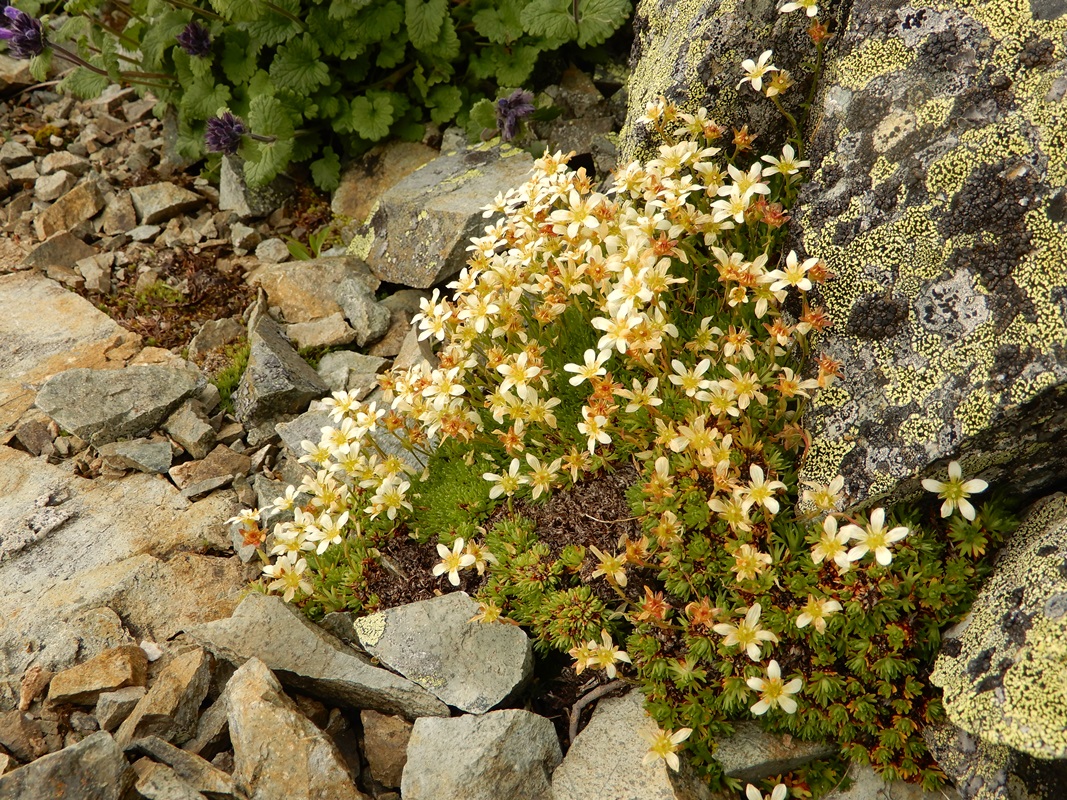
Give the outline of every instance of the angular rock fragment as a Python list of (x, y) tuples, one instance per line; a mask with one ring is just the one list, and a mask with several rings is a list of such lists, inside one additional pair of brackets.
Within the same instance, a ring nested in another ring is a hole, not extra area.
[(378, 374), (388, 362), (384, 358), (348, 351), (338, 351), (325, 354), (319, 361), (317, 372), (332, 391), (348, 391), (356, 395), (361, 400), (378, 387)]
[(150, 688), (115, 734), (116, 741), (125, 746), (135, 739), (153, 735), (180, 744), (195, 734), (198, 711), (209, 689), (211, 675), (211, 656), (198, 647), (176, 657), (164, 667)]
[(115, 691), (103, 692), (99, 695), (94, 713), (102, 730), (113, 731), (126, 719), (146, 693), (146, 689), (142, 686), (129, 686)]
[(39, 723), (27, 714), (17, 709), (14, 709), (0, 713), (0, 745), (6, 750), (23, 762), (28, 762), (40, 757), (48, 752), (48, 747)]
[(197, 363), (212, 350), (217, 350), (238, 341), (246, 335), (245, 327), (238, 321), (232, 318), (226, 318), (219, 320), (210, 320), (205, 322), (199, 332), (194, 336), (189, 345), (189, 358)]
[(131, 469), (150, 474), (165, 474), (170, 468), (173, 456), (171, 445), (166, 441), (151, 440), (141, 438), (101, 445), (98, 449), (98, 453), (108, 467), (118, 470)]
[(342, 643), (289, 608), (279, 597), (251, 593), (241, 603), (231, 618), (186, 629), (186, 633), (221, 658), (239, 664), (253, 657), (262, 661), (286, 683), (310, 695), (355, 708), (368, 708), (413, 719), (421, 716), (448, 715), (447, 707), (422, 687), (390, 672), (370, 665)]
[(366, 709), (360, 716), (363, 728), (363, 752), (367, 760), (371, 776), (385, 787), (399, 788), (407, 758), (406, 751), (413, 727), (411, 723), (398, 717), (385, 715)]
[(247, 276), (246, 281), (253, 286), (260, 286), (266, 291), (269, 307), (279, 307), (287, 323), (310, 322), (343, 311), (336, 296), (336, 289), (347, 279), (355, 279), (364, 284), (369, 292), (375, 292), (381, 284), (364, 261), (351, 256), (335, 256), (282, 264), (261, 266)]
[(637, 691), (631, 691), (624, 696), (600, 700), (588, 724), (575, 739), (562, 762), (551, 777), (555, 800), (593, 800), (604, 797), (637, 798), (644, 800), (706, 800), (712, 796), (710, 790), (682, 757), (681, 770), (675, 774), (662, 759), (649, 764), (642, 763), (649, 748), (647, 736), (656, 732), (659, 726), (645, 713), (643, 696)]
[(265, 315), (260, 315), (249, 335), (250, 351), (247, 366), (234, 397), (235, 415), (243, 422), (255, 424), (275, 416), (304, 410), (309, 402), (327, 393), (328, 388), (314, 371), (296, 352), (282, 334), (277, 325)]
[(190, 371), (157, 366), (133, 366), (120, 370), (72, 369), (50, 378), (38, 392), (36, 406), (58, 422), (60, 427), (97, 445), (108, 443), (123, 437), (143, 435), (151, 431), (199, 387), (200, 379)]
[(95, 250), (90, 246), (68, 232), (64, 231), (43, 242), (25, 256), (22, 262), (23, 267), (32, 267), (43, 271), (55, 266), (73, 267), (78, 261), (95, 255)]
[(104, 207), (104, 199), (97, 185), (92, 180), (87, 180), (65, 194), (34, 219), (36, 236), (42, 241), (61, 231), (68, 231), (80, 223), (92, 218)]
[(222, 160), (220, 179), (218, 207), (223, 211), (233, 211), (243, 220), (266, 216), (279, 207), (292, 196), (293, 187), (292, 180), (283, 174), (266, 186), (251, 188), (247, 186), (244, 177), (243, 161), (237, 156), (225, 156)]
[(717, 742), (714, 755), (727, 775), (745, 781), (756, 781), (795, 769), (814, 760), (832, 755), (838, 750), (834, 745), (802, 741), (765, 732), (757, 722), (744, 722), (736, 725), (734, 733)]
[(530, 638), (518, 627), (501, 623), (485, 624), (471, 621), (479, 611), (479, 605), (463, 592), (455, 592), (354, 619), (353, 625), (362, 646), (385, 665), (423, 686), (449, 705), (479, 715), (499, 704), (523, 685), (533, 672), (533, 653)]
[(190, 399), (184, 403), (164, 421), (162, 428), (169, 435), (195, 459), (204, 459), (215, 445), (216, 434), (199, 402)]
[(295, 703), (284, 694), (278, 681), (261, 661), (252, 657), (234, 673), (226, 688), (229, 728), (234, 750), (234, 779), (238, 788), (252, 800), (364, 800), (364, 795), (355, 787), (352, 778), (337, 749), (326, 734), (320, 731), (300, 713)]
[(140, 760), (133, 765), (137, 778), (135, 788), (139, 795), (148, 800), (208, 800), (205, 796), (194, 789), (181, 779), (174, 770), (167, 766), (156, 763), (146, 758)]
[(509, 146), (479, 145), (463, 151), (440, 156), (411, 173), (384, 192), (368, 223), (361, 228), (350, 244), (348, 253), (366, 259), (374, 273), (383, 280), (417, 288), (427, 288), (460, 271), (467, 260), (466, 248), (472, 236), (480, 235), (485, 225), (481, 210), (500, 193), (523, 183), (533, 166), (528, 153)]
[(102, 692), (112, 692), (128, 687), (144, 687), (146, 680), (148, 660), (140, 647), (130, 645), (109, 649), (74, 667), (61, 671), (54, 675), (49, 686), (48, 700), (52, 703), (69, 703), (89, 705), (96, 704)]
[(289, 324), (286, 328), (286, 335), (298, 347), (302, 349), (306, 348), (329, 347), (348, 344), (354, 341), (358, 343), (359, 335), (357, 331), (350, 327), (341, 313), (337, 312), (327, 317), (310, 322)]
[(388, 331), (391, 320), (391, 311), (375, 299), (373, 293), (361, 279), (346, 278), (337, 288), (335, 296), (354, 332), (353, 338), (356, 344), (361, 347), (380, 338)]
[(561, 752), (554, 728), (549, 720), (524, 710), (507, 709), (480, 715), (466, 715), (455, 718), (423, 718), (416, 720), (407, 749), (407, 763), (403, 772), (401, 793), (405, 800), (436, 800), (443, 797), (461, 797), (465, 800), (498, 800), (505, 797), (548, 800), (553, 797), (549, 778), (561, 759)]
[(204, 198), (196, 193), (167, 182), (162, 182), (154, 184), (130, 188), (130, 195), (141, 225), (151, 225), (166, 221), (177, 215), (196, 208), (204, 202)]
[(126, 748), (127, 753), (137, 753), (148, 756), (172, 769), (178, 777), (192, 788), (210, 798), (220, 795), (228, 796), (234, 794), (234, 783), (231, 776), (213, 766), (203, 758), (183, 748), (179, 748), (156, 736), (150, 736), (133, 740)]
[(98, 732), (69, 747), (43, 757), (27, 765), (0, 776), (0, 797), (22, 800), (125, 800), (135, 781), (135, 773), (127, 762), (120, 748), (108, 732)]

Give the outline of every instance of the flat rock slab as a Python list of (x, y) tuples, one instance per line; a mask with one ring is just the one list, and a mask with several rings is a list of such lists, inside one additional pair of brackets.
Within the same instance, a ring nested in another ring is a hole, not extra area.
[(234, 786), (232, 777), (197, 755), (175, 746), (156, 736), (150, 736), (134, 740), (126, 747), (126, 751), (149, 756), (173, 769), (177, 776), (195, 790), (211, 796), (234, 794)]
[(680, 773), (673, 773), (661, 759), (647, 765), (642, 762), (649, 749), (649, 741), (641, 734), (654, 734), (658, 727), (645, 711), (643, 697), (639, 691), (631, 691), (625, 696), (600, 700), (588, 724), (575, 739), (565, 758), (553, 775), (552, 784), (555, 800), (629, 800), (634, 797), (643, 800), (706, 800), (712, 797), (710, 790), (695, 774), (683, 758)]
[(508, 698), (528, 680), (533, 670), (532, 642), (519, 627), (500, 623), (472, 622), (480, 606), (462, 591), (353, 619), (353, 625), (362, 646), (385, 665), (427, 689), (448, 705), (470, 713), (484, 713)]
[(37, 216), (34, 221), (35, 231), (42, 242), (60, 231), (68, 231), (80, 223), (92, 218), (105, 206), (104, 198), (98, 186), (92, 180), (87, 180), (69, 191)]
[(148, 664), (146, 654), (139, 646), (122, 646), (110, 649), (76, 666), (60, 672), (53, 677), (49, 685), (48, 698), (53, 703), (96, 704), (101, 693), (112, 692), (128, 687), (143, 687), (146, 682)]
[(409, 719), (425, 716), (447, 716), (449, 710), (441, 701), (413, 682), (367, 663), (351, 649), (286, 605), (279, 597), (251, 593), (241, 603), (231, 618), (187, 629), (186, 633), (218, 656), (238, 665), (251, 658), (257, 658), (278, 674), (281, 680), (305, 693), (356, 708), (368, 708), (388, 714), (398, 714)]
[(191, 506), (164, 477), (135, 473), (117, 480), (85, 480), (12, 448), (0, 448), (0, 553), (0, 579), (5, 587), (0, 601), (0, 708), (14, 707), (21, 675), (33, 663), (56, 672), (115, 646), (130, 643), (116, 612), (143, 638), (164, 642), (184, 625), (230, 614), (245, 583), (245, 570), (237, 560), (181, 552), (197, 548), (226, 549), (229, 541), (224, 522), (238, 509), (236, 499), (231, 492), (220, 493)]
[(122, 328), (88, 301), (42, 275), (27, 272), (0, 276), (0, 429), (11, 427), (33, 404), (37, 387), (53, 375), (77, 367), (97, 368), (122, 366), (140, 350), (140, 337)]
[(982, 588), (967, 618), (947, 633), (930, 680), (943, 689), (945, 708), (952, 723), (994, 745), (1003, 745), (1040, 759), (1067, 759), (1067, 624), (1067, 497), (1059, 493), (1032, 509), (998, 555), (994, 570)]
[(947, 786), (940, 790), (929, 792), (924, 791), (920, 785), (896, 781), (889, 784), (868, 765), (860, 765), (853, 763), (848, 770), (848, 777), (851, 782), (849, 789), (836, 789), (823, 796), (823, 800), (960, 800), (960, 794), (951, 786)]
[(459, 272), (466, 263), (468, 239), (481, 234), (485, 226), (482, 211), (498, 194), (521, 184), (527, 179), (534, 163), (528, 153), (508, 145), (491, 146), (484, 144), (463, 151), (442, 155), (409, 174), (384, 192), (368, 223), (359, 230), (349, 246), (349, 253), (364, 258), (378, 277), (385, 281), (416, 288), (427, 288)]
[(830, 756), (837, 752), (837, 748), (831, 744), (802, 741), (766, 732), (757, 722), (743, 722), (736, 725), (734, 734), (717, 742), (714, 754), (716, 759), (722, 766), (725, 774), (743, 781), (757, 781), (798, 768), (814, 760)]
[(147, 800), (206, 800), (205, 795), (198, 792), (181, 779), (174, 770), (167, 766), (153, 762), (148, 759), (142, 759), (134, 764), (134, 768), (137, 773), (136, 792)]
[(895, 500), (919, 492), (918, 481), (957, 457), (966, 472), (1030, 496), (1052, 486), (1067, 468), (1067, 308), (1067, 219), (1063, 210), (1067, 183), (1062, 144), (1064, 83), (1061, 44), (1063, 19), (1030, 12), (1026, 4), (1003, 26), (1000, 13), (962, 2), (912, 5), (906, 13), (888, 0), (855, 5), (830, 50), (813, 115), (819, 120), (805, 157), (812, 161), (810, 178), (802, 188), (791, 229), (799, 252), (823, 259), (835, 277), (820, 289), (832, 327), (818, 339), (819, 348), (841, 363), (842, 382), (815, 395), (804, 422), (813, 435), (800, 478), (824, 483), (841, 473), (851, 501)]
[(22, 800), (124, 800), (134, 784), (136, 777), (121, 749), (108, 732), (98, 732), (71, 746), (41, 758), (0, 777), (0, 797)]
[(38, 393), (36, 405), (58, 423), (62, 428), (98, 446), (125, 437), (139, 436), (152, 431), (182, 403), (203, 385), (203, 380), (191, 371), (160, 366), (132, 366), (119, 370), (74, 369), (55, 375), (47, 381)]
[(561, 761), (561, 752), (553, 725), (549, 720), (524, 710), (508, 709), (477, 715), (466, 715), (455, 718), (422, 718), (416, 721), (408, 744), (407, 761), (402, 778), (401, 793), (405, 800), (437, 800), (441, 798), (462, 798), (466, 800), (498, 800), (502, 798), (523, 798), (527, 800), (550, 800), (553, 796), (549, 780), (552, 772)]
[(195, 193), (167, 182), (130, 188), (130, 195), (139, 220), (142, 225), (154, 224), (165, 221), (178, 214), (194, 209), (204, 202), (204, 198)]
[(284, 694), (280, 683), (262, 661), (252, 657), (233, 674), (225, 689), (230, 736), (234, 750), (234, 779), (238, 789), (252, 800), (364, 800), (365, 796), (356, 788), (344, 760), (331, 739), (302, 714), (296, 704)]
[(343, 311), (336, 295), (337, 288), (347, 279), (359, 280), (373, 294), (381, 283), (363, 260), (350, 256), (334, 256), (302, 261), (261, 266), (248, 274), (245, 280), (252, 286), (262, 287), (267, 294), (269, 306), (279, 308), (287, 323), (312, 322)]
[(243, 422), (255, 424), (282, 414), (295, 413), (305, 410), (309, 402), (328, 393), (329, 388), (312, 368), (299, 355), (284, 336), (276, 323), (264, 314), (255, 321), (249, 336), (250, 351), (247, 366), (234, 396), (235, 416)]

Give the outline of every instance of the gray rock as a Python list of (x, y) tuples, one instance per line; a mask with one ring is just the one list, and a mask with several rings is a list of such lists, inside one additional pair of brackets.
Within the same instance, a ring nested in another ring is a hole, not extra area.
[(362, 281), (371, 293), (376, 291), (381, 284), (364, 261), (350, 256), (340, 256), (262, 266), (247, 275), (246, 281), (253, 286), (261, 286), (266, 293), (269, 307), (279, 307), (287, 323), (310, 322), (343, 311), (336, 297), (337, 286), (350, 277)]
[(39, 170), (42, 175), (49, 175), (63, 171), (79, 177), (83, 176), (89, 172), (91, 164), (89, 160), (64, 150), (60, 150), (44, 155), (39, 164)]
[(0, 54), (0, 90), (14, 89), (32, 85), (36, 82), (29, 70), (29, 61), (12, 58), (6, 54)]
[(38, 392), (36, 405), (64, 429), (98, 445), (114, 441), (125, 436), (138, 436), (150, 432), (172, 413), (183, 401), (197, 390), (202, 379), (187, 370), (156, 366), (132, 366), (119, 370), (73, 369), (51, 377)]
[(65, 194), (34, 219), (34, 226), (38, 239), (45, 240), (57, 233), (70, 230), (79, 224), (95, 216), (104, 207), (104, 200), (99, 188), (93, 180), (86, 180)]
[(16, 708), (5, 712), (0, 712), (0, 745), (20, 760), (29, 762), (44, 755), (49, 751), (39, 722)]
[(327, 412), (320, 410), (309, 410), (287, 423), (279, 423), (276, 427), (277, 433), (281, 438), (284, 445), (292, 455), (298, 458), (306, 453), (300, 444), (306, 440), (317, 444), (322, 436), (322, 429), (337, 427)]
[(1067, 686), (1067, 665), (1063, 656), (1067, 635), (1067, 578), (1063, 566), (1067, 559), (1067, 497), (1059, 493), (1035, 506), (1000, 552), (993, 570), (965, 620), (947, 633), (930, 681), (943, 689), (945, 709), (951, 722), (991, 745), (1003, 745), (1039, 759), (1067, 759), (1067, 734), (1058, 702), (1051, 700)]
[(179, 744), (194, 736), (200, 706), (207, 694), (211, 679), (211, 656), (200, 648), (195, 648), (173, 658), (160, 672), (146, 694), (120, 726), (115, 735), (116, 741), (123, 747), (144, 736), (156, 736)]
[(54, 201), (66, 193), (76, 185), (78, 179), (72, 174), (65, 171), (60, 171), (55, 173), (41, 176), (35, 182), (34, 191), (36, 198), (41, 201), (48, 202)]
[(242, 422), (256, 424), (278, 415), (302, 411), (310, 401), (327, 393), (328, 388), (314, 371), (296, 352), (286, 340), (277, 325), (265, 315), (261, 315), (249, 333), (250, 352), (247, 366), (234, 397), (235, 415)]
[(269, 238), (257, 245), (255, 252), (256, 257), (264, 263), (273, 264), (282, 263), (293, 259), (286, 244), (281, 238)]
[(533, 666), (532, 642), (520, 628), (502, 623), (471, 622), (480, 607), (464, 592), (454, 592), (438, 597), (390, 609), (352, 620), (360, 642), (366, 651), (387, 666), (423, 686), (449, 705), (471, 713), (484, 713), (515, 693), (531, 677)]
[(33, 154), (26, 146), (19, 142), (12, 139), (5, 142), (0, 147), (0, 166), (7, 168), (15, 167), (33, 160)]
[(165, 441), (152, 440), (142, 438), (104, 444), (97, 448), (98, 453), (108, 467), (117, 470), (132, 469), (151, 474), (164, 474), (170, 469), (173, 455), (170, 444)]
[(128, 687), (143, 687), (146, 681), (148, 661), (144, 652), (140, 647), (128, 645), (108, 650), (74, 667), (61, 671), (54, 675), (49, 685), (48, 699), (52, 704), (68, 703), (88, 705), (96, 704), (101, 693), (112, 692)]
[(79, 733), (91, 733), (101, 729), (99, 724), (94, 716), (82, 711), (72, 711), (69, 720), (72, 730)]
[(383, 358), (358, 353), (351, 351), (336, 351), (325, 355), (320, 359), (317, 372), (332, 391), (348, 391), (354, 393), (361, 400), (378, 386), (378, 373), (388, 362)]
[(198, 333), (194, 336), (189, 345), (189, 358), (195, 362), (201, 360), (210, 352), (234, 343), (244, 337), (246, 333), (244, 326), (237, 320), (233, 318), (226, 318), (218, 320), (210, 320), (205, 322)]
[(162, 429), (187, 451), (193, 459), (204, 459), (216, 444), (216, 432), (209, 422), (200, 403), (194, 400), (187, 400), (172, 414), (164, 421)]
[(231, 226), (231, 235), (230, 240), (232, 245), (236, 248), (248, 251), (253, 249), (261, 242), (261, 235), (256, 229), (238, 222)]
[(681, 759), (682, 769), (676, 774), (661, 759), (647, 765), (642, 762), (650, 745), (645, 736), (654, 734), (659, 726), (645, 713), (643, 697), (639, 691), (630, 691), (626, 696), (599, 700), (588, 724), (575, 739), (562, 762), (551, 777), (555, 800), (597, 800), (601, 798), (639, 798), (643, 800), (706, 800), (713, 795), (685, 759)]
[(398, 717), (384, 715), (371, 710), (361, 711), (360, 717), (363, 729), (363, 750), (373, 779), (384, 786), (392, 788), (399, 788), (401, 782), (403, 770), (407, 760), (406, 751), (413, 727), (411, 723)]
[(368, 355), (393, 359), (399, 353), (404, 340), (411, 326), (412, 317), (420, 311), (420, 300), (429, 297), (429, 293), (420, 290), (406, 289), (395, 293), (384, 299), (381, 304), (390, 310), (391, 316), (389, 328), (384, 335), (367, 350)]
[(125, 748), (128, 753), (136, 753), (148, 756), (172, 769), (179, 778), (193, 789), (210, 797), (218, 795), (232, 795), (234, 791), (234, 782), (230, 775), (214, 767), (207, 761), (198, 755), (173, 745), (155, 735), (134, 740)]
[(18, 798), (18, 800), (123, 800), (135, 783), (135, 774), (124, 757), (121, 749), (107, 732), (99, 732), (90, 735), (78, 743), (46, 756), (0, 777), (0, 797)]
[(944, 789), (931, 792), (924, 791), (920, 785), (897, 781), (888, 783), (868, 765), (860, 765), (853, 763), (848, 769), (848, 778), (852, 783), (847, 790), (836, 789), (823, 796), (823, 800), (959, 800), (960, 794), (952, 787), (947, 785)]
[(139, 795), (149, 800), (206, 800), (205, 796), (195, 790), (179, 777), (175, 771), (169, 767), (146, 759), (142, 759), (133, 765), (138, 776), (135, 788)]
[(219, 444), (201, 461), (187, 462), (176, 466), (170, 470), (170, 477), (180, 489), (185, 489), (196, 484), (221, 478), (225, 478), (231, 481), (236, 477), (247, 475), (251, 468), (251, 459), (242, 453), (237, 453), (224, 444)]
[(499, 193), (523, 182), (530, 172), (532, 161), (528, 153), (509, 146), (480, 145), (463, 151), (441, 156), (412, 172), (386, 191), (368, 223), (359, 230), (349, 245), (349, 253), (365, 258), (379, 279), (417, 288), (427, 288), (460, 271), (467, 259), (466, 248), (471, 237), (481, 233), (485, 225), (481, 209)]
[(94, 713), (102, 730), (113, 731), (128, 717), (146, 692), (145, 686), (128, 686), (114, 691), (100, 693), (98, 698)]
[(262, 661), (252, 657), (234, 673), (226, 688), (229, 728), (234, 750), (234, 778), (237, 788), (253, 800), (363, 800), (364, 796), (355, 786), (349, 771), (336, 747), (328, 736), (301, 714), (296, 704), (283, 693), (279, 682)]
[(332, 636), (308, 621), (275, 596), (250, 594), (241, 603), (230, 619), (189, 628), (186, 633), (219, 656), (237, 665), (253, 657), (261, 660), (287, 684), (307, 694), (354, 708), (369, 708), (389, 714), (399, 714), (409, 719), (422, 716), (447, 715), (447, 707), (432, 695), (412, 682), (369, 664)]
[(211, 759), (229, 747), (228, 727), (225, 691), (200, 715), (195, 736), (181, 745), (182, 749), (204, 759)]
[(224, 156), (221, 169), (218, 206), (221, 211), (233, 211), (242, 220), (267, 216), (293, 195), (293, 182), (285, 176), (279, 176), (267, 186), (249, 188), (244, 179), (243, 162), (237, 156)]
[(68, 232), (62, 232), (43, 242), (26, 255), (22, 262), (24, 268), (34, 268), (43, 271), (52, 266), (73, 267), (78, 261), (95, 255), (96, 250)]
[(414, 142), (391, 142), (373, 148), (358, 160), (346, 168), (333, 195), (331, 207), (335, 215), (345, 217), (357, 223), (363, 223), (370, 216), (384, 191), (412, 172), (437, 156), (437, 151), (425, 144)]
[(124, 191), (116, 195), (115, 199), (107, 204), (101, 219), (103, 233), (110, 235), (125, 233), (137, 227), (137, 217), (135, 208), (128, 192)]
[[(1067, 329), (1061, 298), (1067, 286), (1062, 209), (1067, 176), (1057, 165), (1064, 151), (1055, 138), (1063, 102), (1050, 88), (1063, 74), (1063, 65), (1043, 47), (1060, 39), (1058, 24), (1024, 14), (1010, 33), (963, 1), (916, 10), (922, 22), (884, 25), (898, 7), (882, 0), (854, 7), (829, 52), (823, 89), (812, 111), (819, 122), (805, 155), (813, 163), (790, 226), (798, 251), (823, 259), (835, 278), (822, 287), (821, 300), (835, 326), (819, 337), (820, 348), (842, 364), (843, 381), (815, 395), (804, 422), (813, 437), (800, 478), (824, 482), (841, 473), (852, 502), (892, 501), (920, 493), (917, 479), (943, 468), (949, 457), (960, 461), (965, 472), (1029, 497), (1053, 487), (1067, 468), (1067, 365), (1063, 350)], [(1013, 64), (1026, 63), (1027, 80), (1020, 80)]]
[(234, 475), (224, 475), (193, 482), (184, 487), (181, 493), (183, 498), (187, 499), (192, 502), (196, 502), (206, 497), (215, 491), (229, 486), (234, 483), (235, 479)]
[(436, 800), (443, 797), (463, 798), (467, 800), (497, 800), (504, 797), (525, 798), (529, 800), (548, 800), (553, 796), (549, 780), (551, 773), (561, 761), (561, 751), (551, 721), (527, 711), (508, 709), (480, 715), (466, 715), (455, 718), (419, 718), (416, 722), (409, 742), (400, 793), (407, 800)]
[(140, 223), (144, 225), (151, 225), (166, 221), (178, 215), (199, 207), (205, 201), (202, 196), (168, 182), (162, 182), (148, 185), (132, 187), (129, 192)]
[(25, 418), (18, 423), (14, 432), (15, 440), (30, 453), (36, 456), (49, 453), (55, 436), (54, 431), (56, 427), (54, 422), (45, 419)]
[(717, 742), (714, 757), (722, 766), (725, 774), (743, 781), (755, 781), (795, 769), (814, 760), (832, 755), (838, 751), (834, 745), (802, 741), (765, 732), (758, 722), (743, 722), (735, 725), (734, 734)]
[(358, 341), (359, 333), (347, 324), (343, 315), (339, 312), (313, 322), (295, 323), (286, 326), (286, 336), (300, 348), (330, 347), (348, 344), (354, 341)]
[(390, 309), (375, 300), (373, 292), (368, 289), (365, 283), (358, 279), (347, 278), (337, 288), (336, 298), (353, 329), (355, 343), (361, 347), (382, 337), (388, 331), (392, 316)]
[(101, 253), (96, 255), (81, 258), (76, 262), (75, 267), (85, 280), (85, 288), (89, 291), (101, 294), (109, 294), (111, 290), (111, 270), (115, 257), (113, 253)]
[(161, 232), (162, 228), (157, 225), (140, 225), (127, 231), (127, 234), (133, 242), (145, 242), (154, 239)]
[(29, 162), (20, 166), (9, 168), (8, 173), (10, 180), (25, 183), (36, 181), (39, 176), (35, 162)]

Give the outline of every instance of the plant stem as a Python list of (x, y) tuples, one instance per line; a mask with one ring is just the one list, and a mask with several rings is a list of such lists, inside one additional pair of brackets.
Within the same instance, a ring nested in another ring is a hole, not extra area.
[(203, 9), (190, 3), (184, 2), (184, 0), (165, 0), (170, 4), (180, 8), (184, 8), (211, 19), (218, 20), (223, 20), (224, 18), (217, 14), (206, 9)]
[(305, 23), (299, 18), (268, 0), (263, 0), (264, 5), (276, 13), (298, 24), (303, 28)]
[(135, 12), (130, 6), (120, 0), (112, 0), (112, 3), (128, 16), (148, 25), (148, 21)]

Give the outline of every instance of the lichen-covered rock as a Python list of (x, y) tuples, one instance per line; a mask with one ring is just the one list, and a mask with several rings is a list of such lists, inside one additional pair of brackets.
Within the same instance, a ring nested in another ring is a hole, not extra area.
[[(779, 98), (795, 116), (808, 89), (807, 75), (800, 64), (814, 55), (815, 49), (805, 32), (809, 22), (801, 15), (779, 15), (778, 4), (772, 0), (757, 0), (743, 4), (730, 0), (640, 0), (635, 17), (627, 118), (618, 142), (622, 161), (649, 157), (661, 142), (640, 119), (649, 104), (662, 95), (685, 111), (707, 108), (711, 119), (732, 129), (747, 125), (750, 132), (759, 135), (757, 147), (772, 148), (787, 135), (783, 117), (769, 100), (747, 86), (738, 87), (743, 59), (756, 59), (764, 50), (773, 49), (773, 63), (798, 79), (798, 84)], [(828, 17), (827, 5), (833, 9), (838, 4), (820, 3), (821, 16)]]
[(248, 275), (246, 281), (253, 286), (261, 286), (266, 293), (269, 306), (279, 308), (287, 323), (311, 322), (343, 311), (337, 295), (338, 288), (349, 278), (363, 283), (371, 294), (378, 289), (380, 282), (362, 260), (351, 256), (331, 256), (310, 260), (260, 266)]
[(532, 160), (526, 152), (507, 145), (480, 145), (469, 149), (440, 156), (411, 173), (384, 192), (368, 223), (362, 226), (350, 243), (348, 252), (365, 260), (381, 280), (418, 288), (427, 288), (460, 271), (466, 262), (469, 239), (480, 234), (486, 224), (481, 212), (498, 194), (523, 183), (532, 167)]
[(1067, 593), (1067, 497), (1058, 494), (1033, 509), (999, 555), (993, 571), (966, 619), (946, 637), (930, 680), (943, 688), (946, 712), (953, 723), (989, 743), (1004, 745), (1041, 759), (1067, 759)]
[(520, 628), (500, 623), (480, 623), (473, 620), (480, 606), (462, 591), (356, 618), (353, 625), (360, 642), (367, 652), (387, 666), (427, 689), (449, 705), (471, 713), (484, 713), (510, 696), (527, 681), (533, 670), (532, 642)]
[(824, 287), (823, 299), (834, 326), (819, 345), (842, 364), (843, 382), (817, 395), (805, 422), (815, 435), (801, 478), (826, 481), (842, 473), (851, 500), (876, 499), (892, 491), (904, 496), (918, 485), (900, 481), (926, 471), (939, 459), (960, 456), (966, 472), (994, 482), (1007, 479), (1019, 492), (1037, 492), (1064, 470), (1067, 421), (1067, 143), (1064, 3), (1054, 3), (1039, 13), (1025, 0), (902, 6), (895, 0), (875, 0), (855, 6), (828, 61), (810, 145), (811, 179), (802, 191), (795, 220), (798, 248), (824, 259), (835, 278)]

